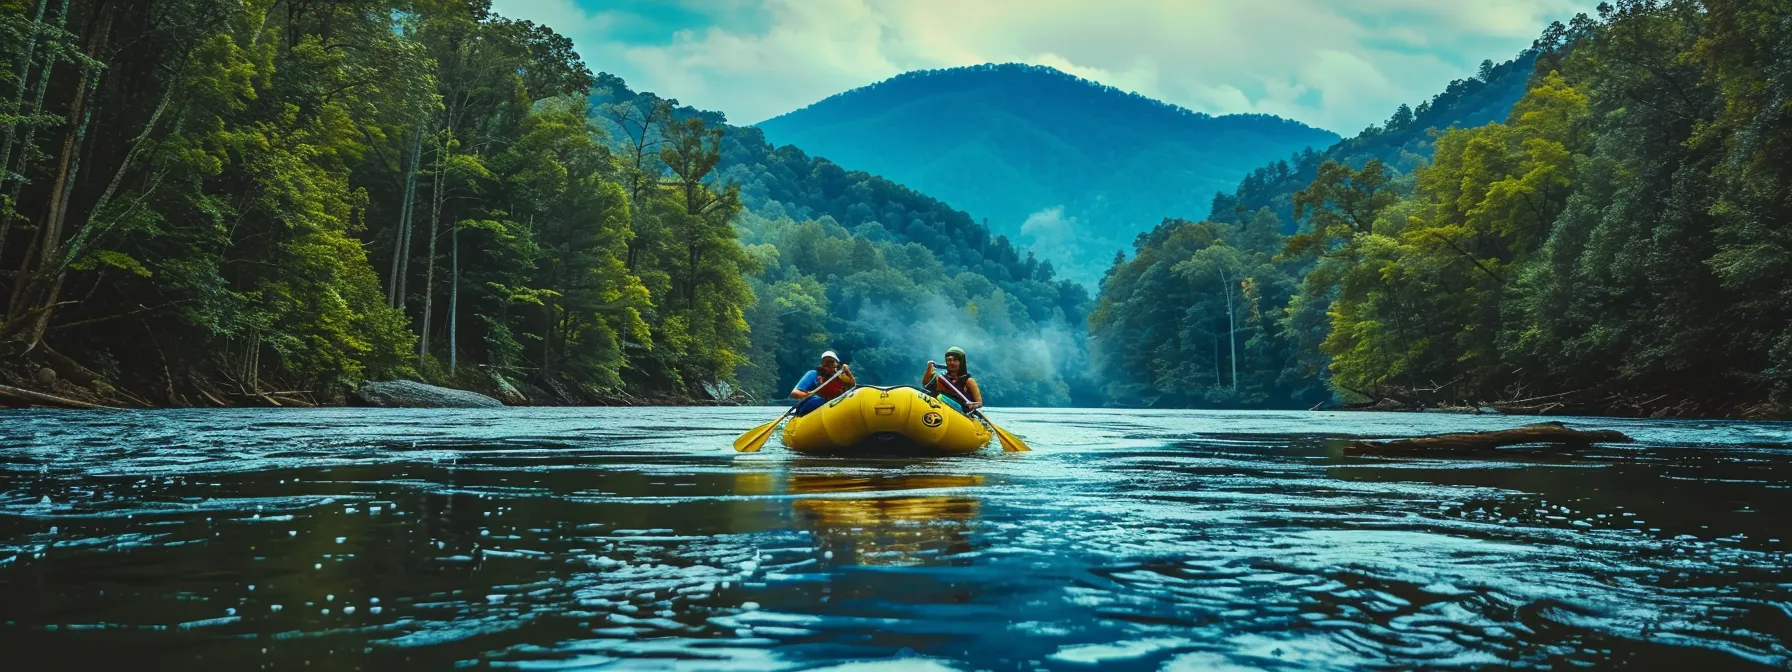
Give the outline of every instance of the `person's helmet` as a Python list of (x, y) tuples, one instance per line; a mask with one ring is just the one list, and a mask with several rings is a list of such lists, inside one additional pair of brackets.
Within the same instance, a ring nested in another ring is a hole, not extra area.
[(839, 363), (839, 359), (834, 351), (825, 351), (821, 356), (821, 360), (825, 361), (831, 359), (838, 363)]
[(968, 363), (967, 358), (963, 349), (955, 346), (947, 348), (946, 353), (947, 356), (956, 355), (961, 361), (966, 363), (968, 369)]

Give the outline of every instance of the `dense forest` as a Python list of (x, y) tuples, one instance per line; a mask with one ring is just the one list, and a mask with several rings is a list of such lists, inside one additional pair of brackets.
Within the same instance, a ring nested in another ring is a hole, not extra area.
[(963, 345), (994, 404), (1303, 407), (1339, 400), (1404, 407), (1479, 404), (1532, 412), (1783, 415), (1792, 398), (1792, 166), (1792, 29), (1773, 0), (1629, 0), (1548, 28), (1530, 50), (1330, 148), (1268, 165), (1213, 200), (1207, 222), (1165, 217), (1111, 262), (1096, 300), (1060, 270), (941, 201), (877, 176), (767, 142), (765, 134), (596, 73), (552, 29), (491, 14), (484, 0), (0, 0), (0, 385), (135, 405), (330, 403), (366, 379), (410, 378), (486, 392), (519, 404), (778, 398), (823, 348), (840, 351), (868, 383), (906, 382), (948, 345)]
[(949, 344), (972, 348), (993, 402), (1071, 403), (1089, 295), (959, 212), (892, 183), (764, 143), (762, 136), (592, 72), (565, 38), (545, 27), (493, 15), (485, 0), (154, 0), (0, 0), (3, 212), (0, 216), (0, 383), (136, 405), (334, 402), (363, 379), (412, 378), (491, 393), (517, 404), (778, 397), (823, 348), (839, 349), (867, 381), (907, 381)]
[[(1131, 259), (1117, 259), (1090, 322), (1115, 398), (1136, 403), (1305, 403), (1318, 397), (1298, 380), (1316, 376), (1347, 398), (1402, 406), (1492, 403), (1509, 411), (1784, 416), (1792, 395), (1792, 166), (1792, 29), (1776, 0), (1628, 0), (1550, 27), (1516, 65), (1529, 63), (1524, 93), (1501, 122), (1440, 130), (1424, 142), (1434, 155), (1418, 162), (1373, 156), (1351, 165), (1390, 133), (1410, 138), (1423, 113), (1405, 113), (1314, 160), (1310, 180), (1278, 166), (1272, 181), (1254, 174), (1236, 194), (1218, 196), (1212, 223), (1169, 222), (1138, 240)], [(1478, 84), (1453, 86), (1461, 95), (1425, 107), (1432, 114), (1512, 79), (1489, 64)], [(1305, 180), (1286, 200), (1299, 232), (1283, 238), (1275, 184)]]
[(1207, 115), (1093, 82), (1048, 67), (1010, 63), (912, 72), (835, 96), (755, 125), (777, 144), (791, 144), (835, 162), (876, 173), (936, 197), (985, 220), (993, 232), (1009, 236), (1040, 256), (1058, 261), (1060, 275), (1095, 287), (1112, 253), (1165, 216), (1199, 217), (1209, 210), (1209, 194), (1236, 184), (1240, 175), (1269, 159), (1338, 142), (1337, 134), (1278, 117), (1258, 114)]
[(921, 364), (955, 343), (973, 353), (985, 395), (994, 403), (1017, 405), (1098, 405), (1104, 401), (1088, 372), (1084, 345), (1090, 298), (1083, 286), (1057, 277), (1052, 263), (1021, 252), (1005, 236), (996, 236), (965, 213), (886, 179), (809, 156), (794, 146), (772, 147), (758, 128), (729, 126), (722, 114), (696, 110), (651, 94), (635, 92), (614, 76), (601, 75), (593, 96), (595, 117), (622, 157), (649, 156), (665, 119), (697, 119), (721, 132), (718, 179), (735, 187), (745, 212), (734, 220), (756, 269), (747, 277), (757, 301), (747, 313), (753, 347), (738, 381), (754, 397), (779, 396), (827, 349), (839, 351), (865, 383), (882, 384), (917, 381)]
[[(520, 396), (511, 382), (540, 384), (543, 398), (578, 399), (600, 392), (664, 394), (728, 376), (747, 351), (748, 259), (727, 226), (738, 200), (709, 186), (718, 145), (702, 125), (679, 125), (659, 157), (669, 169), (649, 187), (629, 193), (615, 161), (587, 128), (584, 97), (594, 77), (567, 40), (545, 27), (489, 15), (482, 2), (401, 2), (8, 0), (5, 73), (12, 109), (5, 135), (7, 213), (0, 232), (8, 305), (0, 341), (8, 356), (44, 366), (69, 382), (154, 403), (304, 402), (335, 397), (360, 379), (416, 376)], [(635, 236), (644, 221), (663, 236)]]

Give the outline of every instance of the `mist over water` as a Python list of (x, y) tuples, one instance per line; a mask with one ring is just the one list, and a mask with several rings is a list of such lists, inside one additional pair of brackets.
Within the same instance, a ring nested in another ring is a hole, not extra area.
[(1086, 333), (1072, 330), (1062, 320), (994, 330), (979, 322), (975, 307), (954, 307), (939, 295), (930, 294), (923, 301), (923, 309), (909, 318), (900, 311), (876, 304), (863, 311), (853, 325), (870, 333), (900, 334), (886, 346), (895, 349), (902, 361), (914, 361), (914, 366), (897, 370), (898, 378), (885, 384), (918, 384), (926, 362), (933, 361), (943, 366), (945, 349), (956, 346), (966, 350), (967, 368), (976, 379), (986, 399), (994, 403), (1017, 399), (1035, 399), (1041, 405), (1071, 405), (1071, 384), (1080, 384), (1088, 365)]
[(743, 214), (742, 238), (763, 269), (755, 288), (756, 299), (772, 314), (755, 313), (755, 346), (780, 357), (778, 376), (785, 379), (768, 392), (778, 397), (826, 350), (836, 350), (864, 385), (918, 384), (927, 361), (943, 362), (946, 348), (961, 347), (986, 400), (992, 403), (1037, 406), (1098, 405), (1102, 399), (1088, 373), (1087, 328), (1080, 323), (1087, 309), (1086, 295), (1066, 295), (1067, 289), (1046, 281), (1007, 277), (1008, 271), (993, 267), (949, 269), (936, 254), (917, 244), (892, 242), (881, 224), (864, 223), (861, 231), (886, 235), (855, 238), (831, 217), (800, 221)]
[(1792, 662), (1792, 568), (1785, 522), (1792, 511), (1792, 434), (1784, 424), (1597, 420), (1640, 441), (1571, 458), (1474, 461), (1345, 459), (1328, 453), (1326, 437), (1387, 436), (1517, 426), (1525, 419), (1471, 416), (991, 409), (992, 417), (1033, 444), (1034, 452), (916, 460), (800, 458), (773, 443), (759, 454), (735, 454), (726, 445), (739, 431), (768, 418), (768, 408), (511, 409), (468, 411), (281, 410), (7, 413), (0, 424), (0, 643), (17, 669), (123, 667), (228, 669), (392, 667), (796, 669), (882, 662), (891, 669), (1300, 669), (1615, 666), (1781, 670)]

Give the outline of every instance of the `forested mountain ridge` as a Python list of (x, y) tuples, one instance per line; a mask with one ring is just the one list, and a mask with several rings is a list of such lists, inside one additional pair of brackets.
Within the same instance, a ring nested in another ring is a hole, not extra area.
[(1326, 159), (1288, 199), (1299, 233), (1281, 235), (1282, 220), (1270, 206), (1217, 208), (1229, 221), (1168, 221), (1112, 267), (1091, 320), (1094, 353), (1118, 402), (1188, 405), (1304, 403), (1314, 398), (1302, 381), (1320, 380), (1345, 400), (1374, 401), (1392, 408), (1489, 404), (1509, 412), (1644, 415), (1786, 417), (1792, 413), (1792, 222), (1792, 125), (1784, 101), (1792, 98), (1792, 27), (1774, 0), (1626, 0), (1546, 29), (1530, 53), (1525, 92), (1502, 122), (1446, 130), (1435, 138), (1433, 157), (1405, 175), (1375, 157), (1358, 166)]
[(1269, 159), (1307, 148), (1330, 146), (1338, 135), (1268, 115), (1206, 115), (1086, 80), (1047, 67), (1016, 64), (991, 65), (913, 72), (835, 96), (755, 125), (774, 143), (795, 145), (838, 164), (879, 174), (953, 204), (1039, 254), (1060, 261), (1059, 274), (1092, 285), (1100, 276), (1108, 257), (1164, 216), (1198, 216), (1211, 208), (1210, 193), (1233, 188), (1241, 174)]
[(839, 351), (866, 383), (906, 382), (917, 376), (916, 364), (938, 358), (945, 347), (957, 343), (975, 354), (987, 396), (995, 403), (1054, 405), (1103, 403), (1096, 386), (1088, 380), (1084, 355), (1085, 319), (1092, 300), (1082, 285), (1058, 278), (1052, 263), (1018, 251), (1005, 236), (995, 235), (964, 213), (929, 196), (863, 171), (849, 171), (792, 146), (772, 147), (758, 128), (729, 126), (722, 114), (697, 110), (648, 93), (635, 92), (615, 76), (600, 73), (592, 111), (623, 158), (652, 143), (664, 118), (700, 119), (722, 131), (716, 181), (735, 187), (746, 212), (735, 223), (760, 268), (750, 279), (758, 300), (750, 315), (755, 353), (741, 370), (741, 383), (756, 395), (780, 394), (825, 348)]
[(1235, 187), (1214, 194), (1207, 219), (1214, 221), (1235, 222), (1266, 206), (1283, 221), (1284, 233), (1293, 233), (1293, 195), (1316, 179), (1320, 164), (1330, 160), (1359, 169), (1372, 159), (1402, 174), (1408, 174), (1430, 161), (1436, 133), (1453, 128), (1470, 128), (1505, 120), (1516, 103), (1524, 95), (1538, 55), (1536, 49), (1528, 49), (1515, 58), (1499, 64), (1486, 60), (1474, 77), (1452, 81), (1443, 91), (1412, 108), (1402, 103), (1384, 124), (1372, 125), (1357, 134), (1318, 151), (1304, 150), (1250, 171)]

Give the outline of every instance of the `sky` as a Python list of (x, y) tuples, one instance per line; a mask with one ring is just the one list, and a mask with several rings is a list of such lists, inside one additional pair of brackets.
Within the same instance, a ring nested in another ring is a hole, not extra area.
[(569, 37), (592, 70), (620, 75), (633, 87), (725, 114), (732, 124), (752, 124), (808, 105), (831, 95), (913, 70), (1008, 62), (1037, 63), (1204, 113), (1272, 113), (1350, 136), (1371, 124), (1385, 121), (1400, 103), (1417, 104), (1442, 90), (1449, 81), (1473, 75), (1483, 59), (1506, 61), (1528, 46), (1549, 22), (1592, 11), (1594, 0), (492, 0), (499, 15), (542, 23)]

